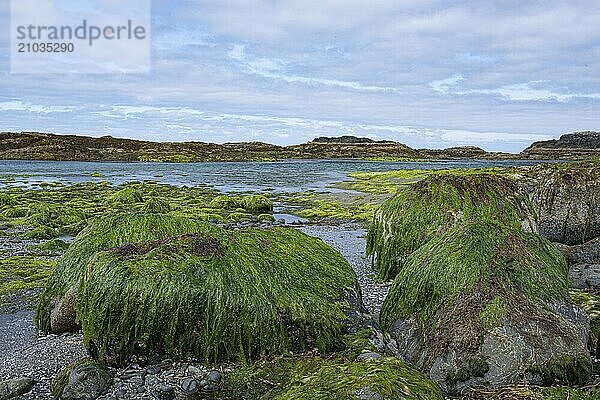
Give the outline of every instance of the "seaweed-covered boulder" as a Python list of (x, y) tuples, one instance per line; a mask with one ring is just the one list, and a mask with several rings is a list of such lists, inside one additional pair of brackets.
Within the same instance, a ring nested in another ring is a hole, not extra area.
[[(293, 229), (253, 229), (230, 231), (217, 226), (189, 221), (168, 217), (169, 223), (178, 223), (189, 232), (177, 235), (169, 234), (161, 238), (132, 240), (134, 236), (128, 225), (152, 225), (157, 229), (166, 222), (163, 215), (154, 214), (143, 216), (127, 216), (98, 222), (98, 227), (88, 231), (74, 242), (61, 261), (61, 271), (80, 278), (76, 304), (77, 319), (81, 322), (85, 344), (96, 357), (110, 364), (121, 364), (134, 354), (149, 358), (194, 356), (208, 361), (249, 359), (268, 354), (283, 354), (318, 349), (329, 352), (341, 344), (340, 335), (359, 319), (362, 306), (359, 287), (353, 270), (341, 255), (323, 242)], [(115, 228), (129, 237), (115, 246), (105, 246), (115, 242)], [(99, 247), (93, 236), (99, 236), (105, 244)], [(44, 321), (43, 305), (39, 311), (38, 321)], [(81, 247), (84, 239), (95, 251)], [(77, 257), (73, 254), (73, 249), (85, 253)], [(106, 241), (106, 234), (114, 239)]]
[(375, 255), (374, 266), (380, 280), (392, 279), (402, 267), (407, 257), (419, 247), (450, 228), (465, 222), (487, 220), (497, 221), (508, 226), (529, 231), (536, 231), (536, 226), (528, 196), (523, 195), (515, 182), (508, 178), (489, 174), (453, 175), (451, 174), (434, 176), (411, 185), (386, 201), (376, 213), (367, 235), (367, 254)]
[(108, 202), (114, 204), (120, 204), (122, 205), (127, 204), (131, 204), (140, 203), (144, 200), (140, 192), (135, 189), (136, 188), (130, 187), (126, 187), (108, 196)]
[(208, 206), (211, 208), (229, 210), (240, 210), (255, 213), (273, 212), (273, 203), (269, 198), (264, 195), (255, 195), (237, 196), (219, 195), (212, 199)]
[(538, 171), (533, 188), (533, 202), (539, 218), (539, 233), (553, 242), (558, 242), (570, 245), (581, 244), (600, 236), (600, 167), (592, 164), (556, 167), (546, 167)]
[[(116, 214), (94, 220), (79, 234), (64, 255), (58, 262), (43, 291), (39, 300), (35, 318), (37, 326), (44, 332), (51, 332), (51, 312), (59, 304), (69, 289), (77, 286), (90, 259), (99, 251), (133, 242), (160, 240), (168, 237), (197, 231), (202, 224), (197, 221), (169, 215), (159, 214), (146, 215)], [(63, 310), (62, 315), (67, 315), (67, 310)], [(72, 326), (77, 326), (76, 321), (72, 321)], [(74, 311), (71, 315), (75, 315)]]
[(443, 396), (438, 385), (398, 359), (387, 358), (380, 360), (372, 360), (350, 363), (327, 363), (311, 374), (293, 383), (282, 393), (274, 397), (277, 400), (302, 400), (325, 399), (351, 400), (402, 399), (427, 400), (442, 400)]
[(495, 387), (522, 382), (538, 384), (583, 384), (589, 378), (591, 367), (587, 350), (589, 320), (585, 313), (570, 301), (567, 284), (567, 266), (560, 252), (543, 237), (490, 222), (469, 224), (452, 229), (418, 249), (409, 258), (396, 278), (382, 307), (381, 324), (393, 339), (389, 347), (440, 384), (446, 392), (455, 393), (469, 386)]

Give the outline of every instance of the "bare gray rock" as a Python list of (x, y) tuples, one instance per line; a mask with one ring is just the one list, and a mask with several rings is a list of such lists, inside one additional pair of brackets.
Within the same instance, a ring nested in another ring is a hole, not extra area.
[(542, 170), (536, 181), (533, 191), (533, 202), (538, 215), (539, 233), (553, 242), (557, 242), (569, 245), (576, 245), (584, 243), (600, 236), (600, 169), (596, 167), (580, 167), (571, 169), (552, 169)]
[(50, 315), (51, 329), (53, 333), (75, 332), (79, 330), (80, 327), (76, 320), (76, 314), (75, 303), (78, 290), (78, 286), (76, 284), (66, 292), (63, 297), (60, 298), (52, 310)]

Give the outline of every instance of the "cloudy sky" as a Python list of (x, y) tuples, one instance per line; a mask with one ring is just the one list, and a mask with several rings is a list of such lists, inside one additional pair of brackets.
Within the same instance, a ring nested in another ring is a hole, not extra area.
[(150, 74), (61, 74), (19, 75), (10, 73), (10, 1), (0, 1), (0, 131), (38, 131), (174, 141), (192, 140), (220, 142), (257, 140), (280, 144), (302, 143), (316, 136), (348, 134), (400, 141), (416, 148), (439, 148), (469, 144), (490, 150), (519, 151), (533, 141), (548, 139), (572, 130), (600, 130), (600, 10), (597, 0), (554, 1), (550, 0), (459, 1), (441, 0), (264, 0), (175, 1), (157, 0), (152, 3), (152, 65)]

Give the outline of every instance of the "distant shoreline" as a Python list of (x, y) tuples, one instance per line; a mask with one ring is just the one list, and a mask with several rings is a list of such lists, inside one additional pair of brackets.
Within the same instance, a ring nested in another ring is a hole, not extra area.
[(245, 142), (220, 144), (200, 142), (155, 142), (115, 138), (109, 136), (93, 137), (32, 132), (1, 132), (0, 137), (0, 160), (108, 162), (170, 162), (174, 163), (266, 161), (271, 162), (287, 160), (353, 160), (401, 162), (420, 162), (450, 160), (576, 160), (600, 158), (600, 132), (581, 132), (563, 135), (560, 139), (534, 143), (520, 153), (488, 152), (476, 146), (465, 146), (442, 149), (414, 149), (404, 144), (391, 141), (379, 141), (351, 136), (333, 137), (320, 137), (304, 144), (281, 146), (259, 142)]

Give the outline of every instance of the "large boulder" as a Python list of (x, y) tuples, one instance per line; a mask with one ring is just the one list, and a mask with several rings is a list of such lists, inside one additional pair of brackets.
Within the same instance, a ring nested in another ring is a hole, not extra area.
[[(231, 231), (205, 223), (188, 223), (189, 233), (154, 239), (140, 239), (102, 250), (90, 236), (92, 231), (101, 238), (116, 231), (129, 233), (127, 225), (148, 226), (167, 231), (159, 225), (166, 222), (160, 214), (113, 217), (97, 222), (100, 227), (94, 228), (75, 241), (65, 256), (81, 262), (62, 269), (81, 278), (76, 301), (77, 318), (81, 323), (85, 343), (94, 356), (110, 364), (121, 364), (134, 355), (149, 359), (197, 357), (207, 361), (250, 359), (271, 354), (283, 354), (313, 350), (330, 351), (341, 345), (341, 334), (361, 318), (362, 305), (358, 283), (352, 268), (340, 254), (320, 240), (293, 229), (251, 229)], [(75, 248), (88, 255), (91, 249), (83, 249), (79, 240), (84, 240), (96, 250), (91, 256), (75, 258), (70, 252)]]
[(116, 214), (92, 221), (76, 238), (64, 255), (58, 262), (40, 297), (35, 318), (37, 326), (44, 332), (52, 332), (52, 311), (55, 310), (55, 322), (60, 315), (60, 326), (58, 331), (74, 330), (79, 329), (79, 324), (72, 319), (75, 315), (68, 306), (73, 305), (71, 296), (66, 295), (69, 290), (75, 290), (90, 259), (99, 251), (133, 242), (160, 240), (168, 237), (196, 231), (202, 224), (197, 221), (165, 214), (140, 215), (124, 214)]
[(589, 320), (583, 311), (571, 303), (568, 292), (566, 264), (562, 255), (549, 241), (536, 235), (490, 222), (483, 222), (457, 227), (428, 242), (409, 257), (396, 278), (382, 307), (381, 323), (392, 339), (388, 347), (433, 379), (448, 393), (457, 393), (466, 387), (481, 386), (491, 388), (526, 382), (537, 384), (583, 384), (590, 377), (591, 367), (587, 347)]
[(536, 224), (528, 197), (522, 194), (515, 182), (511, 178), (489, 174), (469, 174), (463, 175), (443, 174), (434, 176), (409, 186), (389, 199), (379, 208), (369, 229), (367, 239), (367, 253), (376, 256), (374, 266), (381, 280), (391, 279), (398, 273), (408, 256), (419, 247), (445, 231), (464, 222), (484, 220), (496, 221), (508, 226), (529, 231), (536, 231)]
[(581, 244), (600, 236), (600, 167), (594, 164), (573, 164), (575, 165), (542, 167), (537, 169), (533, 193), (533, 201), (539, 220), (539, 233), (553, 242), (558, 242), (569, 245), (576, 245)]

